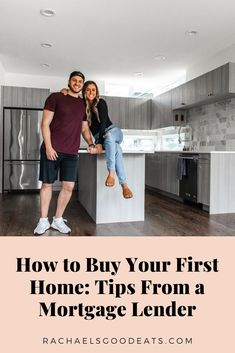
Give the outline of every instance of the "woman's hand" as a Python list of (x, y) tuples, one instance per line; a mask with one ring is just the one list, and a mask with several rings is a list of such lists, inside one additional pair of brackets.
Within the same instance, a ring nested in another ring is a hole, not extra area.
[(69, 94), (68, 93), (68, 89), (67, 88), (63, 88), (63, 90), (62, 88), (60, 92), (65, 95)]
[(96, 145), (97, 153), (98, 154), (99, 154), (103, 152), (102, 144), (98, 144)]
[(102, 146), (101, 144), (97, 144), (95, 147), (95, 145), (91, 146), (88, 147), (87, 150), (90, 154), (98, 154), (102, 153), (103, 149), (102, 150)]
[(88, 149), (87, 149), (90, 154), (97, 154), (97, 148), (95, 147), (88, 147)]
[(56, 151), (51, 147), (52, 148), (47, 148), (46, 151), (47, 158), (50, 160), (56, 160), (58, 157), (58, 155)]

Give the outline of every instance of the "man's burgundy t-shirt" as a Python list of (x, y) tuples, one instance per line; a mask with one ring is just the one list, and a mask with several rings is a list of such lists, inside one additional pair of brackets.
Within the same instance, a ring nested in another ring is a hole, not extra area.
[(52, 147), (58, 152), (77, 155), (80, 145), (80, 141), (82, 125), (82, 122), (87, 120), (85, 109), (85, 104), (83, 100), (79, 97), (77, 98), (69, 95), (65, 95), (61, 93), (52, 93), (47, 99), (45, 103), (44, 109), (54, 112), (53, 120), (50, 125), (51, 139)]

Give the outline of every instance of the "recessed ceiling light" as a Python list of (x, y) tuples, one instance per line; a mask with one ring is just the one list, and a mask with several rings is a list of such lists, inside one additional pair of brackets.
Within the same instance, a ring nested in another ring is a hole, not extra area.
[(41, 9), (40, 12), (41, 15), (48, 17), (53, 17), (55, 15), (55, 11), (52, 9)]
[(41, 43), (41, 47), (46, 48), (51, 48), (52, 46), (52, 44), (50, 43)]
[(162, 61), (166, 59), (167, 58), (163, 55), (158, 55), (153, 58), (158, 61)]
[(139, 78), (143, 77), (144, 73), (143, 75), (143, 72), (136, 72), (135, 71), (134, 76)]
[(43, 63), (39, 65), (43, 68), (49, 68), (50, 66), (50, 64), (44, 63)]
[(191, 31), (187, 31), (186, 30), (185, 35), (189, 36), (193, 36), (199, 33), (195, 30), (189, 30)]

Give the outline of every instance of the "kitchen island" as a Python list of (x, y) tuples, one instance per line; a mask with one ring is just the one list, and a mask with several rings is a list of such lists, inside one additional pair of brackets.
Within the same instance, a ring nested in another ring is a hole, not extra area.
[(107, 175), (107, 168), (104, 154), (98, 155), (93, 155), (83, 151), (79, 156), (78, 200), (86, 210), (91, 217), (97, 224), (106, 223), (144, 221), (145, 201), (145, 152), (141, 151), (129, 151), (123, 152), (123, 157), (128, 185), (131, 189), (134, 196), (130, 199), (125, 199), (122, 195), (122, 189), (118, 182), (117, 176), (116, 178), (115, 187), (106, 187), (105, 182)]

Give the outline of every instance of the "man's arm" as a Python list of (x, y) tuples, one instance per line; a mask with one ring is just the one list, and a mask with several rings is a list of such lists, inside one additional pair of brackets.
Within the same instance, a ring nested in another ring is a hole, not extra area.
[[(87, 121), (83, 121), (82, 124), (82, 135), (85, 140), (86, 141), (88, 145), (93, 145), (93, 141), (91, 135), (90, 129), (89, 128), (88, 123)], [(88, 152), (94, 154), (103, 152), (102, 151), (102, 147), (101, 145), (101, 150), (96, 148), (98, 147), (97, 146), (93, 147), (88, 147)]]
[(89, 128), (88, 123), (87, 121), (83, 121), (82, 124), (82, 135), (84, 139), (87, 143), (89, 145), (93, 144), (93, 139), (92, 141), (91, 133)]
[(54, 114), (54, 112), (44, 109), (43, 114), (41, 125), (41, 129), (43, 138), (45, 145), (47, 158), (50, 160), (56, 160), (58, 156), (56, 151), (53, 148), (51, 143), (51, 139), (50, 124), (53, 118)]

